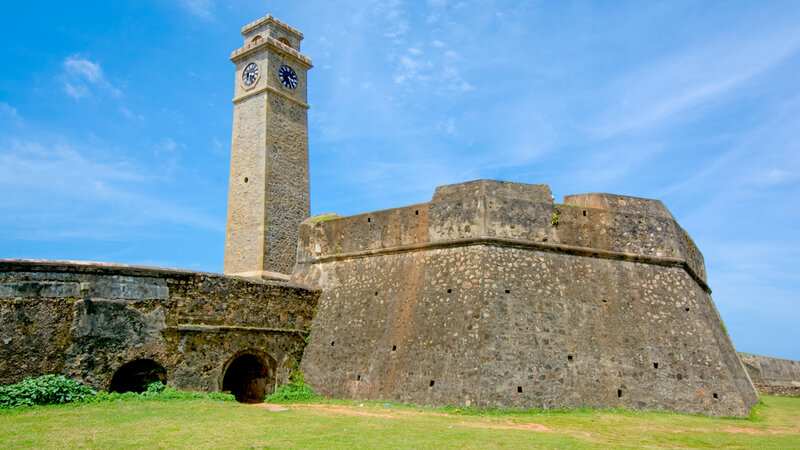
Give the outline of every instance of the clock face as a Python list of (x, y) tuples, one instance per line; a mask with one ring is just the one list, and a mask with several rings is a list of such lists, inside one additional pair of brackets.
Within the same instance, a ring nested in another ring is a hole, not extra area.
[(242, 73), (242, 80), (245, 86), (251, 86), (257, 81), (259, 72), (259, 67), (257, 63), (254, 62), (247, 65), (244, 69)]
[(298, 78), (296, 74), (293, 69), (287, 66), (283, 65), (279, 68), (278, 75), (279, 79), (284, 86), (289, 89), (295, 89), (298, 84)]

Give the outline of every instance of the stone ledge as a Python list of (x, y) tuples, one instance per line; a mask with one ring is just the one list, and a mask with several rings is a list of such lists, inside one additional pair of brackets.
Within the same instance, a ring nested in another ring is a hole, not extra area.
[(685, 260), (674, 258), (617, 252), (592, 248), (540, 242), (509, 238), (496, 238), (481, 237), (475, 238), (458, 239), (429, 243), (411, 244), (382, 249), (375, 249), (356, 251), (333, 255), (320, 256), (299, 260), (298, 263), (311, 264), (388, 254), (394, 254), (444, 248), (464, 247), (482, 245), (488, 245), (520, 248), (541, 251), (561, 253), (604, 259), (611, 259), (665, 266), (682, 267), (706, 293), (711, 294), (711, 288), (698, 275)]
[(242, 27), (241, 32), (242, 36), (246, 34), (253, 29), (266, 22), (271, 22), (275, 24), (278, 28), (282, 28), (287, 31), (296, 35), (301, 39), (303, 38), (303, 33), (287, 24), (275, 18), (271, 13), (265, 16)]
[(256, 327), (238, 326), (216, 325), (188, 324), (179, 324), (175, 327), (167, 327), (167, 329), (175, 329), (179, 331), (192, 332), (199, 332), (214, 333), (235, 331), (240, 332), (268, 333), (289, 334), (294, 334), (309, 335), (308, 331), (296, 329), (270, 328)]
[(179, 278), (198, 276), (220, 279), (244, 281), (250, 283), (280, 287), (299, 288), (314, 291), (319, 290), (295, 282), (276, 280), (264, 280), (253, 278), (243, 278), (238, 276), (187, 270), (188, 269), (167, 268), (126, 264), (84, 261), (21, 259), (0, 259), (0, 272), (45, 272), (78, 273), (100, 275), (119, 275), (140, 277)]
[(255, 96), (264, 92), (269, 92), (277, 95), (284, 99), (301, 107), (307, 110), (311, 107), (307, 104), (295, 99), (292, 97), (271, 86), (267, 85), (261, 88), (249, 91), (235, 98), (231, 101), (235, 104), (240, 102), (244, 100)]
[(257, 51), (261, 47), (265, 45), (272, 47), (276, 51), (283, 53), (291, 57), (301, 64), (305, 65), (305, 69), (307, 70), (313, 67), (311, 59), (298, 51), (272, 37), (267, 36), (255, 42), (247, 44), (231, 53), (230, 60), (235, 62)]

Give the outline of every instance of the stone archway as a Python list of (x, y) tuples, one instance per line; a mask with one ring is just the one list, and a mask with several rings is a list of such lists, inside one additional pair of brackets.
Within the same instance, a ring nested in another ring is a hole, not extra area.
[(222, 391), (232, 393), (240, 403), (260, 403), (265, 396), (273, 391), (275, 363), (268, 357), (264, 357), (251, 353), (243, 353), (235, 356), (227, 363), (223, 376)]
[(122, 365), (114, 374), (109, 385), (109, 392), (134, 392), (139, 393), (143, 392), (147, 389), (147, 385), (153, 382), (159, 381), (166, 384), (167, 378), (167, 373), (163, 366), (151, 359), (138, 359)]

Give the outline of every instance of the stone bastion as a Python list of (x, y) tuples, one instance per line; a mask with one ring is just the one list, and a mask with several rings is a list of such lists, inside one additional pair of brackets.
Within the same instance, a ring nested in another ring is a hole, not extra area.
[(307, 381), (323, 396), (404, 401), (419, 404), (511, 408), (623, 407), (641, 410), (656, 409), (726, 416), (747, 416), (759, 398), (725, 330), (709, 293), (702, 254), (660, 201), (609, 194), (570, 195), (555, 205), (548, 186), (480, 180), (437, 188), (431, 202), (346, 217), (330, 214), (312, 217), (301, 225), (297, 264), (291, 279), (321, 288), (322, 295), (302, 364)]
[(247, 280), (236, 277), (183, 270), (89, 262), (21, 260), (0, 260), (0, 384), (11, 384), (30, 376), (61, 374), (99, 389), (117, 391), (141, 391), (147, 382), (160, 381), (176, 388), (209, 392), (229, 391), (242, 401), (259, 401), (276, 386), (287, 382), (290, 372), (297, 369), (320, 292), (284, 282)]

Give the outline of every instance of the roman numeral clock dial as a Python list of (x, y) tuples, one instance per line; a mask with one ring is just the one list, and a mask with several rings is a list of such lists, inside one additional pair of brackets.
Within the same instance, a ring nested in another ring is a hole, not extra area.
[(243, 84), (247, 87), (251, 87), (258, 79), (259, 73), (259, 68), (258, 64), (253, 62), (247, 65), (244, 69), (242, 73), (242, 80)]
[(286, 65), (282, 65), (279, 69), (278, 74), (279, 79), (285, 88), (292, 89), (292, 90), (296, 88), (298, 84), (298, 78), (296, 74), (293, 69)]

